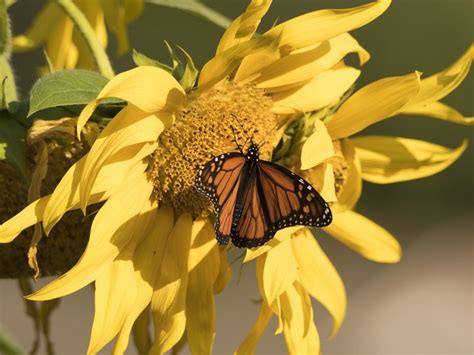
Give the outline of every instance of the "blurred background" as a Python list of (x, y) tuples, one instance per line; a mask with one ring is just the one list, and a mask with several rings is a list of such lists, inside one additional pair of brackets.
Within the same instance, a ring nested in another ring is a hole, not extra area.
[[(332, 341), (327, 338), (331, 328), (331, 317), (321, 306), (314, 304), (316, 321), (322, 341), (322, 352), (328, 354), (474, 354), (473, 271), (473, 157), (473, 150), (471, 146), (449, 170), (429, 178), (406, 183), (387, 185), (366, 184), (357, 210), (391, 231), (401, 243), (404, 253), (400, 263), (391, 265), (377, 264), (366, 260), (318, 230), (317, 238), (339, 272), (346, 286), (348, 298), (348, 309), (345, 321), (338, 335)], [(428, 76), (445, 68), (461, 55), (474, 39), (474, 0), (395, 0), (387, 12), (377, 20), (352, 33), (373, 57), (363, 68), (358, 87), (386, 76), (400, 75), (418, 70)], [(177, 10), (147, 4), (140, 18), (129, 26), (131, 47), (161, 61), (169, 60), (163, 40), (180, 45), (190, 53), (199, 68), (212, 56), (223, 30), (205, 20)], [(228, 287), (217, 298), (217, 329), (214, 354), (230, 354), (253, 326), (260, 307), (251, 301), (259, 298), (252, 265), (246, 265), (238, 282), (238, 266)], [(57, 354), (85, 354), (93, 317), (93, 291), (91, 286), (65, 298), (52, 318), (52, 336)], [(421, 139), (455, 148), (466, 137), (473, 143), (473, 127), (450, 124), (432, 119), (405, 116), (392, 118), (367, 129), (363, 134), (381, 134)], [(25, 313), (25, 307), (15, 281), (0, 279), (0, 322), (26, 350), (30, 349), (34, 333), (33, 324)], [(279, 22), (316, 9), (352, 7), (369, 1), (343, 0), (275, 0), (261, 27), (268, 28), (277, 18)], [(21, 93), (26, 96), (37, 76), (37, 68), (44, 63), (42, 50), (14, 56), (12, 61)], [(43, 2), (36, 0), (19, 0), (10, 10), (13, 32), (17, 34), (24, 31)], [(462, 85), (443, 101), (467, 115), (474, 115), (473, 75), (472, 71)], [(257, 354), (286, 354), (283, 338), (273, 336), (277, 324), (274, 318), (257, 349)], [(245, 0), (203, 1), (231, 19), (237, 17), (247, 5)], [(111, 35), (109, 50), (116, 73), (131, 68), (133, 63), (129, 54), (116, 58), (114, 39)], [(135, 350), (130, 346), (129, 353), (134, 354)]]

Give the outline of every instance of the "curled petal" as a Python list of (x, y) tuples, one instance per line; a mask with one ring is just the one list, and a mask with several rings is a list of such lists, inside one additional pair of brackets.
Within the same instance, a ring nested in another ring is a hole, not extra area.
[(165, 251), (161, 260), (161, 268), (159, 276), (154, 285), (154, 289), (151, 306), (155, 328), (155, 341), (149, 353), (163, 353), (167, 351), (177, 343), (181, 338), (185, 330), (186, 319), (185, 314), (186, 292), (188, 280), (188, 257), (191, 243), (192, 225), (192, 217), (188, 214), (184, 214), (180, 216), (168, 237), (164, 249)]
[(333, 322), (332, 336), (336, 334), (342, 324), (345, 314), (347, 300), (344, 285), (338, 273), (329, 259), (319, 245), (309, 229), (304, 229), (302, 233), (297, 233), (292, 239), (292, 244), (295, 257), (297, 261), (299, 273), (299, 280), (304, 289), (312, 296), (325, 306), (333, 318)]
[(335, 153), (331, 137), (330, 137), (326, 128), (323, 122), (317, 119), (315, 120), (314, 133), (309, 136), (303, 145), (301, 155), (301, 169), (304, 170), (314, 167), (328, 160), (333, 157)]
[(434, 103), (447, 95), (459, 86), (469, 73), (474, 54), (474, 45), (471, 45), (463, 55), (454, 63), (446, 69), (425, 79), (421, 80), (420, 89), (416, 96), (412, 97), (402, 111), (422, 107), (427, 104)]
[(82, 111), (78, 120), (77, 129), (77, 135), (79, 136), (85, 124), (88, 120), (97, 106), (105, 99), (110, 97), (117, 98), (127, 101), (141, 110), (148, 113), (152, 113), (160, 111), (173, 112), (184, 105), (186, 99), (186, 95), (183, 89), (180, 85), (169, 73), (162, 69), (156, 67), (146, 66), (141, 66), (119, 74), (112, 78), (101, 91), (96, 99), (88, 104)]
[(236, 18), (226, 30), (221, 38), (218, 46), (216, 52), (218, 54), (235, 45), (247, 41), (252, 37), (260, 23), (261, 19), (266, 13), (272, 2), (271, 0), (252, 0), (242, 15)]
[(279, 92), (272, 95), (274, 103), (274, 107), (272, 111), (278, 114), (289, 114), (306, 112), (310, 112), (324, 107), (336, 102), (354, 83), (360, 75), (360, 70), (350, 67), (344, 67), (326, 71), (313, 78), (310, 82), (299, 88)]
[[(269, 92), (276, 92), (300, 86), (309, 81), (314, 77), (322, 72), (331, 68), (339, 62), (348, 54), (354, 52), (358, 53), (361, 64), (363, 64), (368, 60), (370, 56), (349, 33), (344, 33), (326, 41), (321, 42), (313, 46), (296, 51), (282, 57), (258, 71), (253, 68), (249, 68), (251, 74), (245, 81), (251, 80), (257, 83), (257, 87), (263, 88)], [(239, 72), (243, 73), (242, 64), (239, 68)]]
[[(192, 353), (199, 354), (211, 354), (215, 333), (215, 310), (213, 286), (218, 275), (220, 258), (218, 247), (216, 241), (213, 227), (207, 220), (203, 228), (198, 227), (198, 231), (196, 233), (193, 228), (191, 247), (189, 254), (189, 263), (188, 267), (191, 271), (189, 272), (186, 299), (186, 338)], [(202, 222), (195, 222), (194, 225), (199, 224)]]
[(384, 184), (418, 179), (436, 174), (444, 170), (452, 164), (460, 157), (467, 147), (467, 140), (463, 141), (461, 145), (453, 150), (442, 146), (419, 140), (398, 137), (378, 136), (364, 136), (351, 139), (352, 144), (354, 145), (361, 164), (362, 179), (375, 183)]
[(417, 94), (420, 84), (420, 73), (417, 72), (403, 76), (384, 78), (368, 85), (364, 87), (351, 96), (339, 109), (331, 120), (327, 124), (328, 131), (333, 139), (342, 138), (352, 135), (377, 122), (394, 115), (413, 97)]
[(74, 267), (66, 273), (36, 292), (27, 297), (31, 300), (45, 300), (60, 297), (75, 292), (93, 281), (103, 270), (118, 254), (126, 248), (134, 248), (146, 234), (155, 206), (149, 201), (154, 186), (148, 180), (145, 172), (137, 176), (131, 176), (121, 189), (111, 196), (98, 212), (92, 224), (89, 242), (83, 255)]
[(335, 238), (363, 256), (370, 260), (383, 263), (390, 263), (399, 262), (401, 255), (401, 248), (397, 240), (386, 230), (369, 219), (358, 213), (349, 210), (343, 212), (334, 214), (332, 224), (323, 229)]

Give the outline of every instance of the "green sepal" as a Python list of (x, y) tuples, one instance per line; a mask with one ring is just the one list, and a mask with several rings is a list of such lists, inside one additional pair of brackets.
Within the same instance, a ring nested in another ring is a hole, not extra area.
[(134, 63), (138, 66), (152, 66), (160, 68), (170, 73), (171, 75), (173, 72), (173, 68), (169, 66), (151, 58), (137, 51), (137, 50), (133, 49), (132, 56)]

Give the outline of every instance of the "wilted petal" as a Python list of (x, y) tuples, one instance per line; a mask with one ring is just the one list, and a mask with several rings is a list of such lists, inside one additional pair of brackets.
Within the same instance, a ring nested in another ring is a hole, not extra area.
[[(283, 324), (283, 333), (288, 350), (290, 354), (301, 354), (301, 344), (309, 334), (310, 326), (313, 322), (313, 312), (311, 302), (307, 292), (304, 289), (297, 281), (280, 297), (281, 309), (281, 316)], [(313, 347), (318, 349), (316, 353), (319, 353), (319, 336), (311, 340), (315, 341)], [(306, 343), (303, 347), (307, 347)]]
[(133, 251), (127, 248), (113, 261), (108, 263), (97, 276), (95, 283), (95, 308), (94, 321), (91, 333), (91, 337), (89, 345), (88, 354), (95, 354), (99, 351), (116, 336), (122, 327), (124, 321), (134, 305), (138, 290), (135, 281), (135, 272), (132, 259)]
[(149, 353), (163, 353), (167, 351), (177, 343), (181, 338), (185, 330), (186, 319), (185, 314), (186, 292), (188, 277), (188, 258), (190, 247), (192, 227), (192, 218), (188, 213), (180, 216), (167, 239), (161, 264), (160, 275), (154, 286), (151, 308), (155, 327), (155, 341)]
[(384, 184), (412, 180), (422, 178), (433, 175), (442, 171), (451, 165), (460, 157), (467, 147), (467, 139), (458, 148), (452, 149), (420, 140), (396, 137), (380, 136), (364, 136), (351, 139), (352, 144), (355, 146), (357, 154), (361, 164), (362, 174), (362, 179), (375, 183)]
[(473, 58), (474, 52), (474, 45), (471, 45), (463, 55), (454, 63), (446, 69), (421, 81), (420, 85), (420, 89), (416, 96), (410, 99), (406, 106), (402, 110), (402, 111), (420, 107), (437, 101), (444, 97), (457, 88), (466, 77), (469, 72)]
[(333, 318), (333, 324), (332, 335), (335, 335), (340, 327), (344, 318), (346, 309), (346, 295), (344, 285), (338, 273), (329, 259), (319, 245), (309, 229), (304, 229), (303, 232), (297, 233), (292, 239), (293, 252), (298, 265), (299, 281), (307, 292), (325, 306)]
[(92, 224), (89, 242), (84, 253), (76, 265), (66, 273), (27, 298), (31, 300), (43, 300), (60, 297), (76, 291), (93, 281), (103, 271), (103, 266), (114, 260), (116, 256), (130, 244), (136, 245), (140, 242), (148, 228), (154, 207), (149, 199), (154, 186), (148, 180), (146, 174), (142, 172), (138, 177), (134, 176), (119, 190), (109, 198), (96, 215)]
[(280, 92), (273, 94), (272, 98), (274, 102), (274, 107), (272, 111), (278, 114), (289, 114), (307, 112), (317, 110), (336, 102), (354, 83), (360, 75), (360, 70), (349, 67), (343, 67), (326, 71), (313, 78), (310, 82), (299, 88)]
[(218, 54), (235, 45), (247, 41), (252, 37), (260, 23), (261, 19), (266, 13), (272, 2), (271, 0), (252, 0), (243, 14), (236, 18), (226, 30), (221, 38), (218, 46), (216, 52)]
[(189, 271), (186, 298), (186, 338), (190, 349), (193, 354), (211, 354), (215, 333), (215, 310), (213, 286), (218, 274), (220, 258), (219, 252), (215, 237), (213, 226), (206, 220), (204, 226), (198, 226), (203, 222), (194, 222), (193, 229), (191, 247), (189, 254)]
[(394, 115), (413, 97), (418, 93), (420, 83), (419, 74), (420, 73), (416, 72), (405, 76), (385, 78), (372, 83), (364, 87), (351, 96), (339, 109), (331, 120), (327, 124), (328, 131), (333, 139), (348, 137), (377, 122)]
[(37, 200), (33, 202), (26, 207), (20, 212), (13, 217), (6, 221), (0, 225), (0, 243), (8, 243), (14, 239), (25, 229), (41, 221), (43, 217), (44, 210), (47, 204), (51, 197), (51, 195), (48, 195)]
[(246, 80), (251, 79), (256, 82), (257, 87), (263, 88), (270, 92), (275, 92), (284, 90), (296, 86), (300, 86), (309, 81), (318, 74), (331, 68), (344, 58), (348, 54), (354, 52), (358, 53), (361, 64), (363, 64), (369, 59), (369, 55), (350, 34), (345, 33), (311, 47), (296, 51), (284, 57), (265, 67)]
[(314, 133), (309, 136), (303, 145), (301, 155), (301, 169), (304, 170), (314, 167), (326, 161), (335, 155), (332, 140), (327, 131), (326, 127), (322, 121), (316, 119), (314, 126)]
[(148, 113), (154, 113), (160, 111), (173, 112), (183, 106), (186, 100), (186, 94), (180, 85), (169, 73), (162, 69), (156, 67), (146, 66), (140, 66), (117, 75), (109, 81), (101, 91), (96, 99), (88, 104), (82, 111), (78, 120), (77, 129), (77, 134), (79, 137), (82, 129), (100, 102), (109, 97), (118, 98), (127, 101), (141, 110)]
[(155, 142), (165, 126), (162, 120), (157, 115), (151, 115), (140, 110), (133, 105), (129, 105), (122, 110), (107, 126), (100, 135), (85, 158), (85, 163), (80, 182), (80, 200), (81, 210), (85, 211), (92, 188), (99, 173), (105, 163), (122, 149), (136, 145), (138, 149), (143, 144)]
[(262, 302), (260, 310), (259, 315), (251, 331), (244, 340), (239, 346), (234, 355), (246, 355), (255, 353), (256, 346), (258, 342), (265, 330), (272, 316), (272, 311), (265, 302)]
[(474, 124), (474, 117), (466, 117), (462, 114), (453, 108), (447, 105), (440, 102), (434, 102), (421, 105), (414, 105), (402, 108), (400, 112), (401, 114), (427, 116), (443, 120), (454, 123), (461, 124), (470, 125)]
[(397, 240), (386, 230), (369, 219), (358, 213), (349, 210), (343, 212), (334, 214), (332, 224), (323, 229), (335, 238), (363, 256), (373, 261), (385, 263), (390, 263), (399, 262), (401, 255), (401, 248)]
[(168, 237), (173, 227), (174, 221), (173, 210), (169, 207), (164, 207), (159, 209), (157, 214), (152, 217), (152, 225), (146, 238), (137, 248), (134, 255), (135, 279), (137, 287), (137, 295), (133, 306), (128, 313), (125, 319), (122, 327), (117, 337), (114, 349), (114, 353), (123, 354), (127, 347), (131, 330), (136, 320), (145, 309), (150, 304), (153, 292), (153, 286), (160, 274), (161, 266), (160, 262), (163, 258), (165, 251), (165, 245)]

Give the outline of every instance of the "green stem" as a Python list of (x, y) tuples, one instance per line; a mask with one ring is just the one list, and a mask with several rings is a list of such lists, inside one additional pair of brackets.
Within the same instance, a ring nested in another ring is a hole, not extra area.
[(111, 78), (115, 75), (105, 50), (100, 44), (95, 32), (84, 15), (71, 0), (53, 0), (65, 13), (73, 22), (76, 27), (81, 34), (88, 46), (94, 59), (98, 71), (106, 77)]

